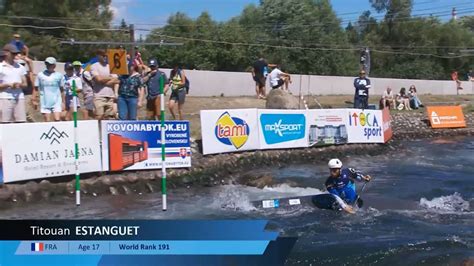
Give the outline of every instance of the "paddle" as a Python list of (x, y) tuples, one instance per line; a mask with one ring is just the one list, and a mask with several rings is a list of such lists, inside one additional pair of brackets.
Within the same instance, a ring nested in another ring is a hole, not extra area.
[[(353, 204), (353, 207), (356, 203), (357, 205), (357, 207), (360, 208), (362, 207), (364, 202), (360, 196), (361, 196), (361, 195), (364, 191), (366, 186), (370, 181), (366, 181), (358, 195), (356, 200)], [(373, 179), (373, 177), (371, 177), (371, 181)]]

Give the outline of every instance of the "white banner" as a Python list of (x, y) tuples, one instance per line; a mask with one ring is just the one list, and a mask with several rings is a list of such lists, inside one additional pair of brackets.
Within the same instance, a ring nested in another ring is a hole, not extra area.
[(260, 144), (260, 149), (270, 149), (289, 148), (308, 147), (308, 132), (306, 126), (306, 110), (275, 110), (259, 109), (258, 112), (259, 134)]
[(255, 150), (259, 148), (258, 128), (257, 117), (257, 109), (231, 109), (227, 110), (203, 110), (200, 112), (201, 122), (201, 129), (203, 148), (203, 154), (209, 154), (250, 150)]
[[(102, 147), (103, 169), (105, 171), (141, 170), (144, 169), (157, 169), (162, 168), (161, 121), (129, 121), (103, 120), (101, 124), (102, 136)], [(191, 167), (191, 154), (189, 130), (189, 121), (165, 121), (165, 163), (167, 168), (178, 168)]]
[(346, 109), (346, 114), (348, 121), (347, 128), (349, 143), (384, 143), (383, 125), (382, 112), (381, 110), (372, 110), (364, 109), (366, 110), (356, 109)]
[[(40, 178), (70, 175), (75, 175), (75, 170), (74, 127), (73, 122), (49, 122), (44, 123), (5, 124), (0, 127), (1, 152), (2, 156), (1, 165), (3, 169), (3, 183)], [(100, 171), (101, 167), (100, 145), (99, 136), (98, 121), (79, 121), (77, 130), (79, 147), (79, 169), (81, 173)]]
[(348, 131), (347, 133), (348, 117), (346, 114), (348, 109), (313, 109), (307, 111), (307, 125), (309, 145), (312, 146), (319, 146), (339, 144), (343, 144), (348, 142)]

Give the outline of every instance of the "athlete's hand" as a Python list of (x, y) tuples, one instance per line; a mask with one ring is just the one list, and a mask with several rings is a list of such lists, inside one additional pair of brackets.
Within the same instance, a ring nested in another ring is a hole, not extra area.
[(363, 177), (363, 180), (367, 182), (368, 182), (373, 178), (369, 175), (367, 175)]

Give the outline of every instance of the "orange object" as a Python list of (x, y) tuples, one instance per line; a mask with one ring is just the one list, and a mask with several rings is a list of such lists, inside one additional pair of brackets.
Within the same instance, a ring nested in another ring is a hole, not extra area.
[(392, 137), (393, 135), (393, 133), (391, 125), (391, 119), (390, 112), (388, 107), (387, 107), (382, 110), (383, 129), (384, 143), (388, 142)]
[(466, 124), (462, 109), (460, 106), (428, 106), (427, 109), (428, 117), (432, 128), (455, 128), (466, 127)]
[(126, 138), (125, 138), (120, 135), (110, 133), (108, 134), (109, 144), (109, 171), (120, 171), (137, 163), (148, 159), (148, 143), (145, 141), (143, 142)]

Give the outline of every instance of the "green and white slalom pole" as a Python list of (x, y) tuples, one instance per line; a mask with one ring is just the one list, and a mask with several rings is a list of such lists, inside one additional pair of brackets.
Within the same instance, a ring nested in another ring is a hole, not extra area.
[(74, 138), (75, 160), (75, 178), (76, 200), (76, 206), (80, 206), (80, 183), (79, 162), (79, 147), (77, 137), (78, 136), (77, 131), (77, 98), (78, 100), (75, 80), (72, 81), (73, 103), (73, 110), (74, 132), (73, 131)]
[(160, 75), (160, 84), (161, 102), (160, 106), (161, 132), (161, 143), (162, 165), (162, 210), (165, 211), (167, 210), (167, 202), (166, 181), (166, 168), (165, 161), (166, 163), (165, 142), (165, 108), (164, 87), (164, 79), (158, 71), (158, 75)]

